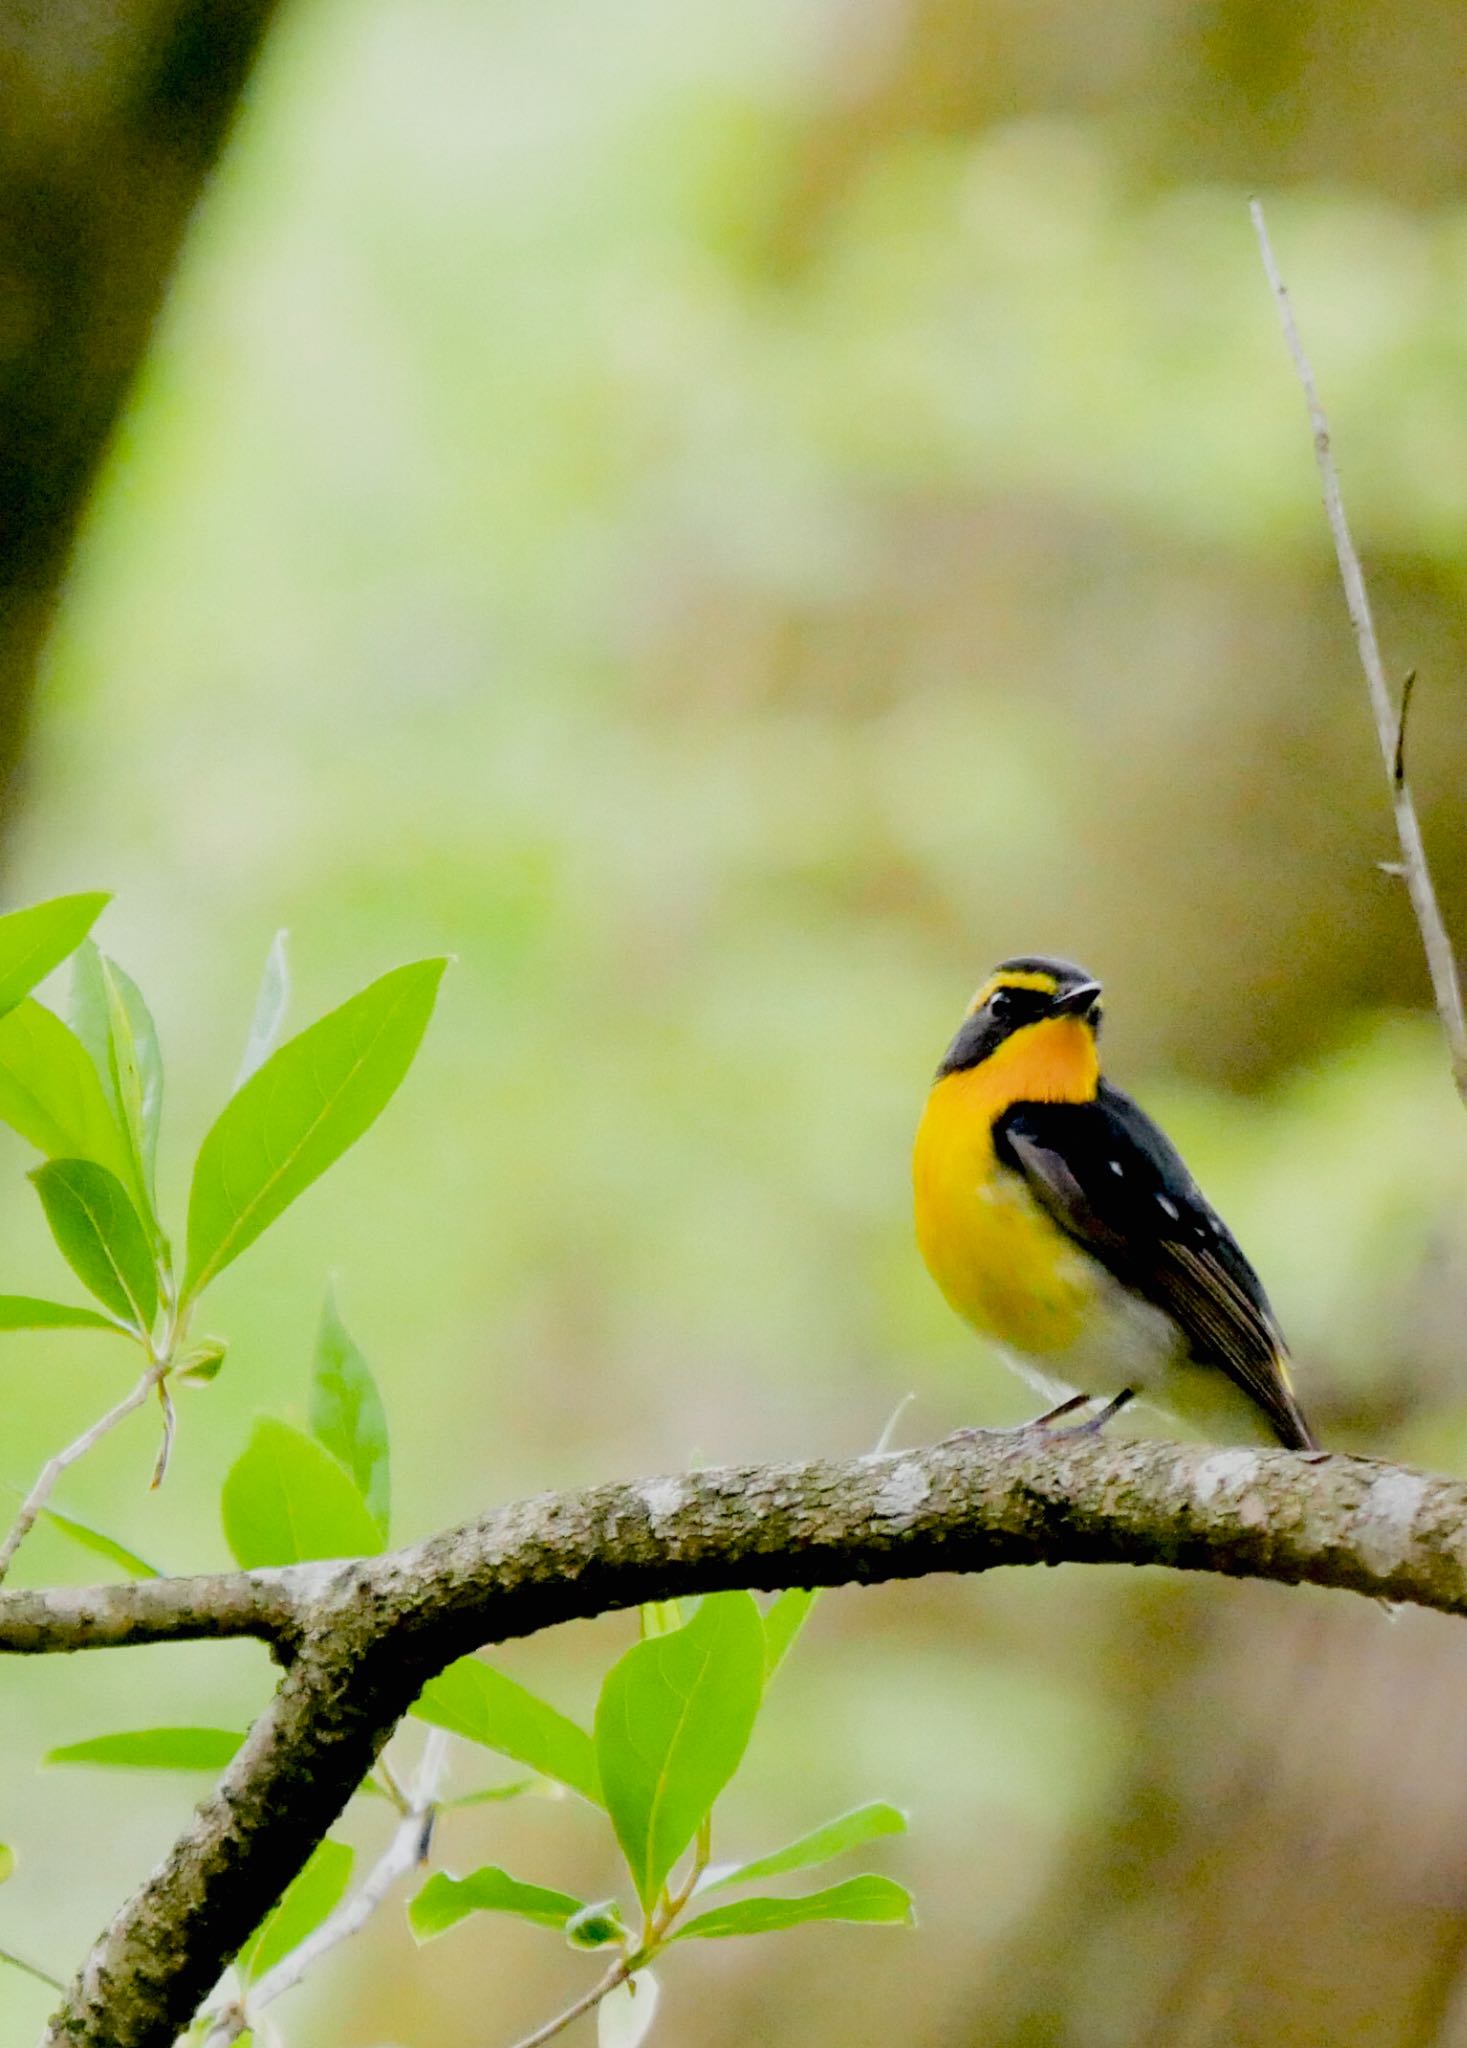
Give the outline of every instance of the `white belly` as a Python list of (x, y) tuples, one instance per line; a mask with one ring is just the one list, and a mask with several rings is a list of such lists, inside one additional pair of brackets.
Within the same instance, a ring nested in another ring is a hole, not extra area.
[(1036, 1357), (1005, 1349), (1004, 1359), (1030, 1384), (1058, 1401), (1070, 1393), (1085, 1393), (1109, 1399), (1127, 1389), (1141, 1397), (1152, 1393), (1184, 1351), (1176, 1325), (1163, 1311), (1133, 1295), (1082, 1253), (1100, 1277), (1096, 1295), (1079, 1331), (1068, 1346)]
[(1208, 1442), (1276, 1444), (1278, 1439), (1260, 1410), (1221, 1367), (1193, 1363), (1177, 1326), (1165, 1312), (1131, 1294), (1106, 1272), (1100, 1294), (1077, 1337), (1066, 1349), (1036, 1357), (1001, 1348), (1003, 1360), (1052, 1406), (1077, 1393), (1108, 1400), (1129, 1389), (1142, 1403), (1187, 1426)]

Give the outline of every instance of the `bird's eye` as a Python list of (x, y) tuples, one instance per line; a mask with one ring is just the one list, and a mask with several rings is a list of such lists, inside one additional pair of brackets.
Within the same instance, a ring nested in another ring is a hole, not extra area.
[(1001, 1020), (1009, 1016), (1015, 1007), (1011, 990), (1001, 987), (994, 991), (989, 1000), (989, 1011), (996, 1020)]

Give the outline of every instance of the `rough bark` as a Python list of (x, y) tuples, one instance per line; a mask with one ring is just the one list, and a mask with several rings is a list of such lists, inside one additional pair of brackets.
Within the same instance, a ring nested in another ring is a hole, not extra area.
[(832, 1585), (1032, 1563), (1133, 1562), (1337, 1587), (1467, 1614), (1467, 1485), (1372, 1461), (1023, 1433), (975, 1434), (926, 1449), (835, 1463), (718, 1469), (529, 1499), (381, 1558), (69, 1592), (0, 1595), (0, 1648), (26, 1653), (227, 1634), (259, 1636), (287, 1666), (279, 1689), (228, 1772), (165, 1860), (103, 1933), (47, 2034), (47, 2042), (111, 2048), (166, 2048), (237, 1949), (334, 1820), (423, 1683), (456, 1657), (479, 1646), (636, 1603), (734, 1586)]

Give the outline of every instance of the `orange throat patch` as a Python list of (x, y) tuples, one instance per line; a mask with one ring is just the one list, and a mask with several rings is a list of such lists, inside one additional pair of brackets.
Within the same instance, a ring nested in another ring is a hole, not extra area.
[(1058, 1017), (1021, 1028), (976, 1066), (946, 1075), (933, 1084), (918, 1131), (913, 1162), (917, 1236), (924, 1260), (950, 1304), (976, 1328), (1021, 1352), (1044, 1353), (1060, 1349), (1074, 1337), (1089, 1301), (1090, 1286), (1056, 1226), (1038, 1208), (1016, 1177), (1001, 1170), (992, 1143), (993, 1122), (1015, 1101), (1084, 1102), (1094, 1098), (1100, 1073), (1094, 1032), (1080, 1019)]
[(962, 1083), (969, 1112), (991, 1120), (1015, 1101), (1084, 1102), (1094, 1098), (1099, 1080), (1099, 1053), (1093, 1028), (1078, 1017), (1050, 1017), (1017, 1030), (978, 1066), (945, 1077), (938, 1087)]

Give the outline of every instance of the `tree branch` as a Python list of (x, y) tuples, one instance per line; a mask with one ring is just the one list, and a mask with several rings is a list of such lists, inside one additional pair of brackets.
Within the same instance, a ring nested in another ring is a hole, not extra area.
[(327, 1574), (322, 1567), (305, 1566), (286, 1569), (109, 1583), (89, 1587), (0, 1591), (0, 1653), (43, 1654), (171, 1641), (253, 1636), (269, 1644), (283, 1662), (293, 1653), (313, 1589)]
[(1341, 1588), (1467, 1615), (1467, 1485), (1368, 1460), (1024, 1433), (978, 1433), (929, 1448), (832, 1463), (720, 1468), (525, 1500), (408, 1549), (360, 1561), (174, 1581), (141, 1581), (80, 1594), (0, 1594), (0, 1649), (82, 1648), (229, 1633), (258, 1635), (289, 1661), (278, 1690), (224, 1777), (163, 1863), (103, 1933), (46, 2036), (49, 2047), (167, 2048), (366, 1775), (391, 1729), (429, 1678), (466, 1651), (614, 1609), (735, 1586), (831, 1585), (1059, 1561), (1145, 1563)]
[(427, 1860), (447, 1757), (449, 1736), (436, 1726), (430, 1731), (411, 1799), (400, 1815), (391, 1840), (360, 1886), (336, 1907), (307, 1938), (290, 1951), (242, 1997), (229, 2003), (215, 2020), (202, 2048), (230, 2048), (243, 2032), (256, 2027), (260, 2012), (286, 1991), (298, 1985), (323, 1956), (362, 1930), (400, 1880)]
[(1402, 858), (1398, 871), (1405, 882), (1424, 948), (1436, 1006), (1447, 1043), (1454, 1082), (1460, 1097), (1467, 1105), (1467, 1021), (1458, 966), (1437, 899), (1414, 802), (1405, 774), (1404, 739), (1414, 670), (1403, 685), (1399, 713), (1392, 704), (1360, 561), (1350, 532), (1331, 446), (1330, 432), (1311, 363), (1303, 347), (1288, 292), (1277, 266), (1260, 201), (1250, 201), (1250, 212), (1269, 286), (1275, 299), (1285, 339), (1307, 404), (1323, 498), (1348, 610), (1368, 688), (1375, 726), (1390, 784), (1396, 829)]

